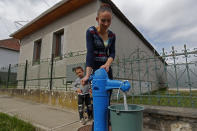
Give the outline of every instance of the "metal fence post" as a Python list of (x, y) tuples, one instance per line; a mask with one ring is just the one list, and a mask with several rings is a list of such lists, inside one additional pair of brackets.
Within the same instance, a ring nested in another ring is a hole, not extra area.
[(132, 84), (133, 89), (132, 94), (132, 104), (134, 104), (134, 94), (135, 96), (134, 89), (134, 79), (133, 72), (134, 74), (133, 67), (133, 60), (131, 60), (130, 63), (131, 67), (130, 65), (131, 73), (130, 71)]
[(52, 54), (51, 61), (51, 66), (50, 79), (50, 90), (52, 90), (52, 83), (53, 85), (52, 81), (53, 83), (53, 77), (52, 79), (53, 75), (53, 66), (54, 62), (53, 64), (54, 60), (54, 54)]
[(27, 76), (27, 72), (28, 60), (26, 60), (25, 68), (24, 79), (24, 90), (26, 87)]
[(190, 103), (193, 108), (194, 106), (194, 102), (192, 98), (192, 84), (190, 76), (190, 71), (188, 70), (190, 70), (189, 66), (188, 57), (189, 57), (188, 52), (186, 46), (187, 45), (184, 45), (184, 49), (185, 61), (186, 65), (185, 63), (187, 74), (187, 82), (189, 87), (190, 93)]
[(12, 64), (9, 64), (8, 73), (7, 81), (6, 86), (8, 89), (9, 85), (10, 75), (11, 65)]
[[(164, 61), (164, 68), (165, 82), (165, 88), (167, 85), (167, 88), (169, 88), (167, 75), (168, 71), (167, 70), (167, 65), (168, 67), (166, 60), (167, 62), (167, 58), (169, 57), (165, 56), (168, 54), (165, 53), (165, 49), (163, 47), (162, 50), (162, 58)], [(168, 105), (169, 105), (171, 100), (170, 99), (169, 94), (170, 94), (168, 89), (166, 94), (167, 96)]]
[(117, 77), (121, 77), (119, 76), (120, 64), (120, 60), (118, 56), (117, 59)]
[(137, 51), (137, 59), (136, 60), (138, 68), (137, 70), (138, 72), (138, 78), (140, 90), (140, 104), (142, 101), (142, 95), (141, 97), (142, 93), (142, 89), (141, 76), (141, 71), (140, 58), (140, 50), (138, 46)]
[[(157, 63), (157, 59), (159, 58), (155, 56), (158, 56), (156, 54), (156, 50), (154, 50), (154, 66), (155, 74), (156, 78), (155, 76), (156, 82), (155, 84), (159, 85), (158, 73), (157, 69), (158, 70), (157, 66), (158, 68)], [(159, 106), (161, 103), (161, 95), (160, 97), (159, 90), (157, 93), (157, 102)], [(161, 89), (160, 88), (159, 86), (158, 90)]]

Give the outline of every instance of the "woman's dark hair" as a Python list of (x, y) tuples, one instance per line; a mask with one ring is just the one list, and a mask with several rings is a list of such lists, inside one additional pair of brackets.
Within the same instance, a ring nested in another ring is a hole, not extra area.
[(111, 13), (112, 13), (112, 10), (109, 4), (104, 3), (103, 2), (97, 12), (97, 16), (99, 16), (99, 13), (107, 11)]

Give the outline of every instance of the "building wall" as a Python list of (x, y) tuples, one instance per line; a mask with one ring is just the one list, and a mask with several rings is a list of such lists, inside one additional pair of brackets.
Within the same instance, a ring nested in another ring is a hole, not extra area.
[(91, 25), (95, 25), (96, 23), (95, 19), (97, 6), (96, 2), (93, 2), (69, 14), (62, 18), (57, 20), (51, 24), (32, 34), (27, 36), (21, 40), (21, 45), (22, 43), (20, 56), (19, 63), (24, 63), (26, 59), (27, 60), (32, 60), (33, 58), (33, 42), (41, 38), (42, 38), (41, 57), (41, 59), (51, 58), (52, 49), (53, 33), (61, 29), (64, 29), (64, 39), (63, 50), (63, 54), (67, 53), (71, 51), (81, 51), (86, 49), (85, 38), (86, 29)]
[[(97, 24), (95, 19), (97, 14), (96, 13), (100, 3), (97, 1), (85, 6), (74, 12), (58, 20), (33, 34), (26, 37), (20, 42), (22, 43), (19, 63), (24, 63), (27, 59), (29, 62), (27, 77), (30, 81), (26, 82), (28, 87), (36, 87), (49, 88), (50, 68), (51, 70), (50, 61), (52, 50), (53, 33), (61, 29), (64, 29), (64, 35), (63, 54), (66, 54), (70, 52), (82, 51), (86, 50), (86, 45), (85, 34), (88, 27), (94, 25), (96, 26)], [(112, 24), (110, 28), (116, 35), (116, 58), (114, 63), (116, 64), (117, 60), (120, 59), (127, 58), (131, 59), (138, 56), (136, 50), (139, 49), (144, 52), (140, 56), (141, 59), (144, 56), (148, 56), (153, 57), (154, 55), (153, 51), (148, 48), (135, 33), (134, 33), (121, 21), (113, 14)], [(135, 66), (131, 69), (129, 63), (125, 64), (127, 70), (124, 70), (124, 68), (117, 68), (117, 66), (113, 66), (114, 70), (114, 76), (120, 78), (127, 79), (131, 79), (131, 82), (135, 88), (133, 88), (138, 94), (140, 89), (141, 90), (146, 92), (148, 90), (147, 85), (151, 85), (151, 90), (158, 89), (158, 82), (154, 83), (157, 79), (160, 71), (157, 72), (153, 70), (150, 70), (151, 78), (146, 78), (148, 77), (141, 75), (146, 72), (146, 64), (143, 62), (138, 63), (136, 62), (132, 65)], [(75, 79), (73, 71), (71, 71), (73, 67), (79, 64), (84, 65), (85, 61), (85, 55), (81, 55), (74, 57), (65, 57), (61, 60), (55, 59), (54, 63), (53, 76), (58, 79), (53, 80), (53, 89), (63, 87), (65, 87), (66, 81)], [(31, 62), (33, 58), (33, 42), (41, 38), (42, 38), (41, 57), (41, 64), (32, 66)], [(18, 74), (18, 79), (24, 79), (24, 64), (19, 67), (19, 72), (23, 72)], [(150, 67), (154, 67), (154, 61), (150, 61), (148, 65), (150, 69)], [(140, 67), (141, 72), (134, 71), (133, 75), (130, 74), (131, 70), (138, 70)], [(158, 63), (162, 66), (162, 62), (158, 59)], [(23, 86), (23, 82), (19, 82), (19, 86)], [(41, 78), (43, 80), (37, 80)], [(139, 74), (141, 78), (139, 79)], [(116, 72), (120, 72), (119, 74)], [(69, 74), (73, 73), (72, 75)]]
[[(96, 14), (97, 7), (98, 5), (96, 1), (95, 1), (77, 10), (62, 18), (57, 20), (51, 24), (32, 34), (28, 36), (21, 40), (21, 50), (19, 62), (21, 64), (19, 67), (19, 71), (18, 80), (23, 79), (24, 79), (24, 73), (20, 73), (25, 71), (24, 70), (24, 65), (26, 60), (28, 60), (28, 68), (27, 75), (28, 79), (32, 79), (49, 78), (50, 76), (50, 60), (52, 52), (53, 34), (55, 32), (61, 29), (64, 29), (63, 55), (68, 53), (71, 52), (82, 51), (86, 50), (86, 41), (85, 37), (87, 28), (92, 25), (96, 25), (96, 20), (95, 22)], [(53, 77), (66, 77), (66, 64), (73, 64), (79, 62), (84, 63), (85, 58), (84, 54), (81, 58), (73, 59), (68, 59), (64, 58), (61, 60), (55, 60), (54, 63)], [(34, 41), (38, 40), (38, 39), (42, 38), (41, 55), (41, 63), (38, 65), (33, 65), (32, 66)], [(49, 80), (31, 80), (33, 81), (28, 81), (27, 86), (31, 87), (35, 86), (39, 87), (40, 86), (48, 88), (49, 86)], [(52, 87), (61, 87), (66, 85), (63, 85), (64, 83), (65, 79), (56, 79), (53, 84), (54, 86)], [(19, 81), (19, 86), (23, 86), (23, 81), (21, 81), (20, 83)]]
[[(116, 58), (114, 62), (113, 71), (114, 77), (117, 78), (126, 79), (130, 79), (135, 94), (146, 92), (149, 90), (151, 91), (157, 89), (162, 85), (158, 85), (162, 82), (166, 80), (166, 76), (163, 72), (164, 68), (164, 63), (154, 55), (154, 51), (149, 48), (133, 31), (116, 16), (113, 13), (113, 18), (112, 22), (111, 29), (116, 35)], [(119, 67), (117, 67), (117, 66), (119, 62)], [(141, 61), (137, 61), (137, 59), (139, 60)], [(125, 63), (123, 63), (124, 61), (125, 59)], [(131, 67), (131, 63), (132, 61), (132, 65)]]
[(17, 64), (18, 62), (19, 52), (14, 51), (6, 49), (0, 48), (0, 67), (4, 67), (4, 66), (8, 67), (10, 63), (11, 64), (14, 65), (12, 64)]

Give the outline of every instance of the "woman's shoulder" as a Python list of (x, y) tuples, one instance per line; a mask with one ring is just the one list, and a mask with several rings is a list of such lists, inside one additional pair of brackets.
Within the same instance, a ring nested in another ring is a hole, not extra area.
[(95, 31), (96, 27), (92, 26), (88, 28), (87, 31), (88, 32), (92, 34), (96, 33), (96, 29)]
[(109, 36), (110, 37), (115, 37), (115, 33), (110, 30), (108, 30)]

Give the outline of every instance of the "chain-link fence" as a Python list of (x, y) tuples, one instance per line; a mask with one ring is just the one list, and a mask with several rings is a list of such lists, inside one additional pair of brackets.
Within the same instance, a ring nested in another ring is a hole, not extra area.
[(17, 79), (18, 81), (18, 88), (31, 89), (39, 89), (54, 90), (56, 89), (61, 90), (61, 89), (66, 91), (71, 89), (71, 84), (76, 78), (74, 71), (73, 73), (73, 68), (77, 66), (81, 66), (85, 69), (85, 51), (81, 51), (77, 52), (71, 52), (60, 57), (55, 57), (57, 58), (52, 57), (48, 59), (43, 59), (38, 62), (32, 62), (26, 61), (26, 63), (22, 63), (18, 65)]
[[(131, 90), (127, 93), (128, 97), (128, 102), (131, 103), (143, 104), (160, 105), (180, 106), (189, 107), (197, 107), (196, 101), (197, 101), (197, 56), (197, 49), (188, 50), (185, 45), (183, 51), (176, 51), (173, 47), (170, 53), (166, 53), (164, 49), (160, 56), (156, 55), (150, 56), (144, 51), (139, 48), (127, 54), (131, 54), (128, 56), (117, 56), (112, 66), (114, 79), (125, 80), (129, 80), (132, 86)], [(10, 65), (6, 67), (2, 67), (0, 71), (0, 88), (13, 88), (34, 89), (57, 90), (63, 90), (67, 91), (72, 90), (72, 82), (76, 79), (76, 75), (73, 71), (73, 67), (82, 66), (85, 70), (86, 51), (80, 51), (76, 52), (71, 52), (61, 56), (60, 57), (44, 59), (35, 62), (29, 61), (24, 62), (26, 63), (20, 63), (16, 65)], [(119, 90), (114, 90), (113, 93), (112, 98), (121, 101), (121, 95), (122, 94), (118, 95)]]
[[(141, 104), (160, 105), (174, 106), (191, 107), (197, 107), (197, 49), (193, 49), (191, 50), (187, 49), (185, 45), (182, 51), (177, 51), (173, 46), (171, 51), (168, 54), (164, 49), (160, 56), (155, 56), (147, 57), (145, 52), (144, 52), (139, 49), (132, 53), (132, 55), (128, 57), (125, 57), (114, 62), (113, 66), (115, 66), (114, 71), (115, 79), (130, 80), (132, 86), (132, 90), (126, 95), (129, 95), (128, 100), (129, 103)], [(118, 101), (122, 101), (122, 99), (119, 99), (117, 94), (114, 94)]]
[(16, 64), (17, 65), (12, 65), (10, 64), (9, 66), (0, 68), (0, 88), (16, 88), (17, 86), (17, 71), (18, 67), (17, 69), (18, 65)]

